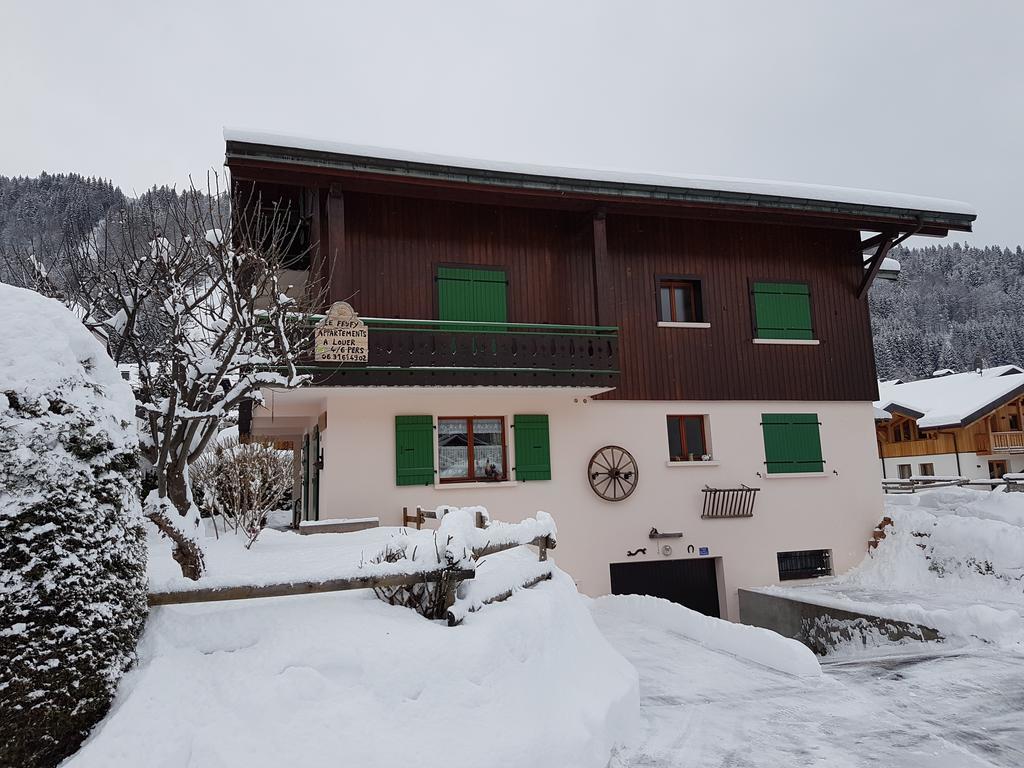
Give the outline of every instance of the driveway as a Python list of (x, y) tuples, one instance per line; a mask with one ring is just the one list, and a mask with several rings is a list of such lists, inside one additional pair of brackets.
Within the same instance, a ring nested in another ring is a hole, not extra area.
[(675, 632), (633, 622), (616, 612), (614, 601), (604, 600), (592, 613), (608, 640), (638, 669), (644, 733), (638, 746), (612, 760), (612, 767), (757, 766), (899, 766), (903, 768), (968, 768), (994, 766), (1018, 768), (1024, 764), (1024, 657), (979, 647), (947, 651), (940, 645), (922, 645), (898, 655), (825, 663), (821, 679), (804, 681), (704, 647)]

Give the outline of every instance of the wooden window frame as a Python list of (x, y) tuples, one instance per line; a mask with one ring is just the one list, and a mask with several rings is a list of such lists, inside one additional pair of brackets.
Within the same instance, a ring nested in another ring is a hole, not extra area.
[(669, 453), (669, 461), (700, 461), (700, 459), (695, 460), (688, 458), (690, 453), (687, 449), (685, 430), (685, 418), (696, 418), (700, 420), (701, 432), (701, 438), (704, 449), (700, 455), (711, 455), (707, 439), (706, 415), (702, 414), (666, 414), (667, 425), (671, 419), (679, 419), (678, 426), (681, 446), (686, 457), (679, 459), (672, 457), (671, 452)]
[[(476, 482), (504, 482), (508, 480), (509, 466), (509, 459), (507, 445), (507, 431), (506, 420), (504, 416), (441, 416), (437, 417), (438, 478), (438, 484), (450, 484)], [(473, 422), (479, 420), (499, 420), (501, 424), (501, 442), (503, 462), (501, 477), (496, 479), (482, 478), (477, 478), (475, 474), (475, 461), (473, 433)], [(468, 478), (441, 478), (440, 473), (440, 422), (449, 420), (465, 420), (467, 424), (467, 460)]]
[[(655, 300), (657, 321), (668, 323), (705, 323), (703, 279), (690, 275), (655, 275)], [(660, 296), (663, 287), (668, 287), (673, 290), (683, 286), (687, 287), (691, 293), (691, 305), (694, 310), (695, 317), (691, 319), (680, 319), (675, 316), (675, 303), (671, 300), (669, 305), (670, 317), (663, 317)]]

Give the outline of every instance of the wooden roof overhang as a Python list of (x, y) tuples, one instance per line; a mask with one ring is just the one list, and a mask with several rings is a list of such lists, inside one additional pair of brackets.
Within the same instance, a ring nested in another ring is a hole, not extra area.
[(889, 243), (899, 236), (912, 234), (946, 236), (950, 230), (970, 232), (975, 214), (923, 210), (701, 188), (585, 179), (399, 160), (233, 140), (226, 141), (226, 165), (231, 169), (233, 181), (260, 181), (303, 186), (338, 186), (344, 190), (465, 202), (565, 210), (780, 224), (881, 232)]

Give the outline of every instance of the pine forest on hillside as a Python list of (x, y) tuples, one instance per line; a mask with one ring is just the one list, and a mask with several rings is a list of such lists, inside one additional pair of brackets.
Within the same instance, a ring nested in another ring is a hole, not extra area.
[(870, 302), (878, 376), (883, 379), (900, 378), (907, 380), (925, 377), (938, 369), (971, 370), (979, 363), (983, 366), (1024, 363), (1024, 324), (1020, 321), (1024, 307), (1024, 252), (1023, 248), (978, 247), (952, 242), (919, 248), (899, 249), (891, 254), (901, 263), (902, 273), (896, 281), (876, 281), (871, 290)]
[[(1024, 326), (1019, 319), (1024, 306), (1024, 248), (974, 247), (955, 241), (919, 248), (899, 248), (892, 253), (902, 264), (902, 273), (897, 281), (876, 281), (871, 291), (870, 303), (879, 378), (921, 378), (938, 369), (968, 370), (977, 365), (1024, 364)], [(64, 237), (84, 238), (102, 221), (111, 209), (125, 202), (125, 195), (108, 180), (77, 174), (43, 174), (35, 178), (0, 176), (0, 251), (29, 248), (43, 259), (58, 252)], [(168, 186), (153, 187), (140, 198), (138, 203), (164, 208), (168, 197), (176, 193)], [(13, 280), (13, 275), (0, 274), (0, 280)]]

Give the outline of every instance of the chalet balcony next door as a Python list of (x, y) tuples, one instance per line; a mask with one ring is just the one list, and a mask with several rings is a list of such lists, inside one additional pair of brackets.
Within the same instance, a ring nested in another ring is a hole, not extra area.
[(491, 323), (502, 323), (508, 321), (507, 302), (507, 276), (504, 270), (485, 269), (468, 267), (442, 267), (437, 268), (437, 289), (439, 321), (477, 321)]

